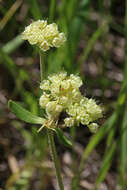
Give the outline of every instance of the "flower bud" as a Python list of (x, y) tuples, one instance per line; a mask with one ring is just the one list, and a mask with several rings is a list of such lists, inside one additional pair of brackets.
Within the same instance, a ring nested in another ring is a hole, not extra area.
[(55, 37), (52, 42), (53, 46), (58, 48), (59, 47), (63, 44), (62, 43), (66, 41), (66, 38), (64, 34), (65, 33), (61, 33), (57, 36), (59, 37)]
[(89, 128), (91, 132), (96, 133), (99, 127), (97, 123), (92, 123), (88, 125), (88, 129)]
[(65, 96), (61, 96), (63, 97), (60, 97), (60, 104), (64, 105), (65, 106), (67, 104), (68, 100), (69, 99)]
[(58, 114), (62, 112), (63, 108), (61, 105), (57, 105), (55, 111), (55, 112), (59, 113)]
[(61, 82), (61, 88), (67, 90), (70, 88), (70, 81), (69, 80), (65, 80)]
[(74, 119), (71, 117), (69, 118), (64, 119), (65, 125), (69, 127), (75, 126), (74, 125)]
[(56, 109), (56, 101), (50, 101), (52, 102), (48, 102), (46, 106), (46, 110), (47, 114), (51, 115), (49, 114), (51, 114), (52, 116)]
[(50, 84), (48, 80), (42, 80), (44, 81), (40, 84), (40, 88), (43, 90), (50, 90)]
[(41, 107), (44, 108), (45, 108), (45, 107), (50, 100), (46, 95), (42, 95), (40, 98), (39, 102)]
[(50, 49), (48, 42), (46, 40), (44, 41), (40, 44), (40, 48), (44, 51), (46, 51)]

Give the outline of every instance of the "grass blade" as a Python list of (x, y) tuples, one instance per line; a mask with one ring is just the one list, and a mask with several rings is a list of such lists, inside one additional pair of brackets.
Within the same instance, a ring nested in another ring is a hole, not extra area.
[(84, 51), (82, 55), (79, 59), (79, 64), (81, 65), (87, 58), (95, 43), (98, 39), (103, 33), (104, 30), (107, 25), (106, 23), (104, 24), (99, 28), (98, 28), (94, 34), (92, 36), (88, 42), (87, 46), (88, 47), (84, 48)]
[(75, 177), (72, 183), (72, 189), (74, 190), (78, 190), (79, 182), (81, 173), (85, 162), (88, 157), (97, 144), (101, 141), (106, 134), (114, 125), (117, 121), (117, 120), (118, 115), (116, 111), (109, 119), (105, 124), (93, 137), (90, 141), (89, 143), (85, 149), (83, 153), (83, 155), (81, 159), (81, 161), (79, 165), (79, 168), (77, 176)]
[(104, 159), (103, 159), (101, 168), (99, 172), (99, 174), (96, 181), (96, 188), (94, 189), (98, 189), (98, 187), (104, 179), (111, 165), (112, 159), (114, 154), (117, 147), (117, 142), (114, 142), (110, 148), (108, 152), (104, 157)]
[(37, 0), (29, 0), (30, 10), (30, 11), (32, 14), (35, 20), (41, 19), (42, 17), (41, 11), (39, 6), (37, 2)]
[(11, 18), (20, 6), (22, 4), (22, 0), (19, 0), (15, 1), (15, 2), (7, 12), (5, 16), (4, 16), (0, 22), (0, 30), (2, 30), (7, 23)]
[(13, 39), (3, 46), (2, 49), (3, 52), (9, 54), (13, 52), (15, 50), (23, 43), (23, 38), (22, 40), (21, 35), (19, 35)]
[(121, 131), (123, 131), (125, 132), (121, 134), (121, 139), (120, 154), (121, 152), (120, 157), (120, 164), (119, 171), (120, 169), (119, 173), (120, 183), (121, 186), (126, 188), (127, 186), (127, 181), (126, 183), (127, 179), (127, 111), (126, 107), (127, 103), (126, 105), (125, 103), (127, 99), (127, 92), (126, 94), (127, 90), (127, 0), (125, 2), (125, 26), (124, 30), (126, 31), (124, 31), (125, 37), (125, 58), (124, 62), (125, 60), (124, 75), (124, 79), (121, 92), (121, 95), (122, 93), (121, 98), (123, 95), (124, 99), (123, 103), (125, 104), (124, 106), (123, 123), (122, 121)]
[(53, 22), (53, 21), (55, 14), (56, 4), (56, 0), (51, 0), (49, 11), (49, 21), (52, 22)]
[(125, 114), (124, 112), (123, 122), (121, 127), (121, 131), (125, 131), (121, 134), (120, 154), (120, 168), (119, 166), (120, 172), (120, 182), (122, 186), (126, 186), (127, 184), (126, 185), (127, 175), (127, 110), (125, 107)]

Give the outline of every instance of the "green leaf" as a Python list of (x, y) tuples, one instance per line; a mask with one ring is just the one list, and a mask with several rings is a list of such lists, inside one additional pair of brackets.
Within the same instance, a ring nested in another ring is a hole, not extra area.
[(83, 54), (80, 56), (79, 61), (80, 66), (88, 57), (93, 47), (100, 36), (103, 35), (105, 28), (106, 30), (107, 24), (108, 23), (104, 23), (103, 25), (96, 30), (89, 40), (87, 46), (87, 48), (84, 48)]
[(100, 168), (99, 174), (96, 181), (96, 189), (98, 189), (98, 187), (104, 179), (110, 167), (112, 162), (113, 156), (117, 147), (118, 143), (117, 142), (119, 141), (115, 142), (114, 142), (110, 148), (109, 152), (105, 155), (103, 160), (102, 163), (101, 170)]
[(36, 20), (43, 18), (42, 17), (40, 6), (41, 5), (39, 5), (37, 0), (29, 0), (29, 2), (30, 8), (29, 6), (30, 10), (30, 11), (35, 21)]
[(21, 36), (22, 35), (19, 35), (13, 39), (3, 46), (2, 49), (3, 52), (9, 54), (15, 51), (24, 41)]
[(13, 113), (20, 119), (28, 123), (35, 124), (42, 124), (46, 121), (45, 120), (44, 118), (41, 118), (32, 114), (32, 113), (28, 111), (23, 108), (18, 104), (11, 100), (9, 100), (8, 105), (8, 106)]
[(104, 125), (104, 126), (100, 128), (100, 129), (91, 139), (88, 145), (86, 146), (82, 155), (81, 162), (80, 160), (77, 176), (73, 179), (72, 184), (72, 189), (74, 190), (78, 190), (80, 178), (80, 176), (84, 166), (84, 164), (86, 160), (92, 151), (97, 145), (104, 137), (111, 129), (115, 124), (117, 121), (118, 116), (117, 112), (114, 112), (113, 114)]
[(120, 158), (119, 163), (120, 163), (119, 168), (119, 178), (121, 183), (124, 184), (125, 187), (127, 175), (127, 111), (126, 106), (125, 104), (123, 119), (121, 127), (121, 131), (120, 146), (120, 151), (119, 160)]
[(87, 10), (89, 10), (90, 6), (91, 0), (82, 0), (82, 2), (80, 4), (79, 11), (82, 10), (85, 12)]
[(72, 147), (72, 142), (64, 135), (63, 131), (59, 128), (58, 128), (56, 129), (55, 129), (57, 136), (60, 142), (64, 145), (70, 147)]

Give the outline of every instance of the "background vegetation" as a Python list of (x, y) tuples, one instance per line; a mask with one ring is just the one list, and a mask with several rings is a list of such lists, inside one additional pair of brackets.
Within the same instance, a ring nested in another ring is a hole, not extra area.
[(100, 130), (95, 135), (91, 134), (87, 128), (82, 126), (74, 129), (68, 129), (64, 130), (65, 134), (74, 142), (74, 149), (72, 152), (71, 148), (65, 147), (56, 139), (57, 151), (59, 156), (64, 184), (66, 190), (75, 190), (77, 182), (75, 175), (80, 173), (80, 179), (79, 190), (85, 189), (88, 190), (92, 189), (107, 190), (123, 190), (127, 189), (127, 109), (126, 101), (127, 97), (127, 1), (113, 0), (98, 0), (94, 1), (90, 0), (28, 0), (0, 0), (0, 186), (1, 190), (43, 190), (57, 189), (55, 175), (47, 144), (47, 138), (45, 130), (37, 134), (37, 126), (26, 124), (18, 120), (8, 109), (7, 101), (10, 99), (16, 100), (33, 113), (41, 116), (42, 111), (38, 105), (38, 100), (40, 95), (39, 86), (40, 79), (39, 72), (39, 60), (38, 49), (32, 47), (21, 39), (21, 33), (28, 24), (33, 20), (46, 19), (50, 22), (56, 22), (59, 26), (60, 30), (65, 32), (68, 39), (64, 46), (58, 49), (54, 49), (45, 54), (43, 60), (46, 65), (46, 75), (65, 69), (69, 73), (79, 73), (84, 81), (84, 85), (81, 90), (84, 95), (94, 98), (100, 104), (102, 104), (104, 111), (104, 117), (100, 121)]

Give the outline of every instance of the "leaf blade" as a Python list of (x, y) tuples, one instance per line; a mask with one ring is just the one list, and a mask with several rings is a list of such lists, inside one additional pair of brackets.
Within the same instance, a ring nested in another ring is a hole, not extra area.
[(8, 105), (8, 106), (13, 113), (20, 119), (28, 123), (35, 124), (43, 124), (45, 121), (45, 119), (37, 116), (35, 115), (23, 108), (18, 104), (11, 100), (9, 100)]
[(56, 128), (55, 130), (58, 138), (60, 142), (64, 145), (68, 147), (72, 147), (72, 144), (70, 140), (65, 136), (63, 132), (60, 128)]
[(110, 168), (112, 162), (113, 156), (116, 150), (118, 144), (118, 140), (117, 142), (114, 142), (111, 146), (110, 150), (109, 151), (104, 157), (102, 163), (102, 165), (97, 178), (96, 181), (96, 183), (95, 186), (97, 190), (98, 188), (101, 183), (101, 181), (102, 183), (107, 173)]

